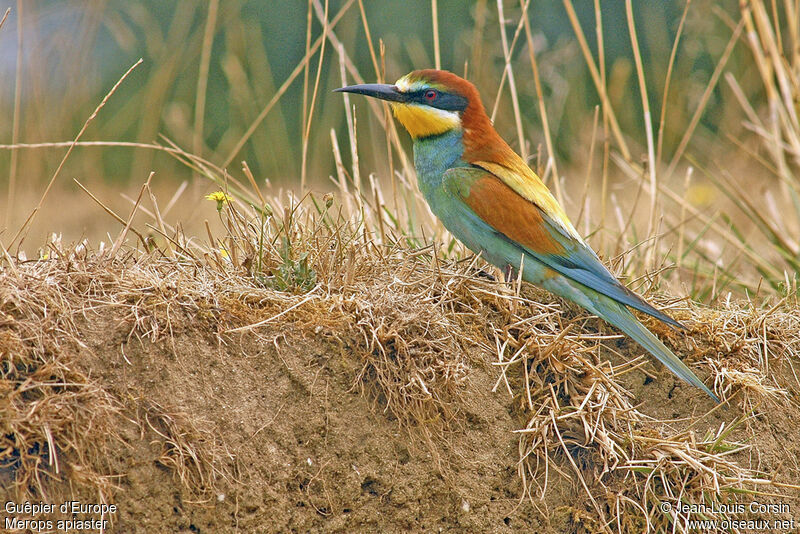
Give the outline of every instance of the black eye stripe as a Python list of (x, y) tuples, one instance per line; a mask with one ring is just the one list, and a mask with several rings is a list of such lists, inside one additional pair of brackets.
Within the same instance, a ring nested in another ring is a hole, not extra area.
[(413, 92), (408, 95), (410, 102), (423, 104), (432, 107), (448, 111), (462, 111), (466, 109), (468, 105), (468, 100), (460, 95), (436, 90), (436, 97), (431, 100), (426, 97), (427, 93), (433, 89), (428, 88)]

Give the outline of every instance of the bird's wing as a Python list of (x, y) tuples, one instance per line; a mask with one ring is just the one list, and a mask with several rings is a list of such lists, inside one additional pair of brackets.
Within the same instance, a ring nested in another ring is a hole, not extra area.
[[(447, 170), (443, 178), (445, 187), (457, 198), (464, 202), (475, 214), (499, 234), (515, 243), (534, 258), (565, 277), (605, 295), (618, 302), (653, 316), (671, 325), (682, 328), (681, 324), (655, 308), (619, 282), (602, 263), (592, 249), (581, 239), (574, 236), (534, 201), (522, 196), (505, 182), (490, 172), (476, 167), (459, 167)], [(561, 214), (563, 209), (556, 203)]]
[(506, 165), (493, 162), (479, 161), (471, 162), (474, 166), (484, 169), (501, 180), (523, 198), (533, 203), (550, 218), (561, 231), (579, 242), (583, 242), (582, 238), (570, 221), (566, 213), (537, 174), (514, 152), (509, 150), (506, 158)]

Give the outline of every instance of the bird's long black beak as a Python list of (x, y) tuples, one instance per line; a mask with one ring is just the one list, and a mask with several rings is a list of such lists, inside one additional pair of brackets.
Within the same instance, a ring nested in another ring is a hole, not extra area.
[(362, 84), (339, 88), (334, 90), (334, 92), (346, 92), (365, 95), (383, 100), (394, 102), (407, 102), (407, 95), (399, 91), (396, 86), (387, 84)]

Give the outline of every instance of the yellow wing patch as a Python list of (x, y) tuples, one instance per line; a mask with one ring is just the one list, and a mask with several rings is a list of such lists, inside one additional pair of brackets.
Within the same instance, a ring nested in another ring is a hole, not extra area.
[(517, 193), (529, 201), (537, 205), (558, 224), (567, 234), (583, 243), (583, 239), (571, 223), (566, 213), (536, 173), (519, 158), (519, 161), (511, 161), (509, 166), (501, 165), (497, 163), (481, 161), (472, 162), (498, 177)]

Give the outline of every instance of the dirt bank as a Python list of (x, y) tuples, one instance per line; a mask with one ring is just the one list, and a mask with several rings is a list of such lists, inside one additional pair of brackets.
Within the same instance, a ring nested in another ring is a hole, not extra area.
[[(667, 528), (699, 514), (664, 514), (660, 503), (784, 503), (790, 508), (728, 514), (736, 518), (800, 519), (797, 483), (800, 478), (798, 383), (795, 376), (800, 322), (796, 308), (782, 306), (766, 311), (741, 305), (713, 311), (675, 303), (673, 313), (692, 327), (686, 336), (662, 328), (657, 331), (710, 384), (731, 401), (720, 407), (642, 356), (640, 348), (579, 311), (527, 286), (518, 298), (513, 289), (463, 267), (431, 267), (401, 250), (385, 257), (357, 257), (319, 270), (312, 291), (280, 291), (247, 277), (150, 256), (113, 260), (81, 255), (0, 267), (0, 478), (3, 503), (82, 501), (116, 505), (115, 513), (80, 513), (77, 519), (109, 520), (107, 532), (517, 532), (587, 532)], [(4, 516), (55, 521), (73, 514), (23, 512)]]

